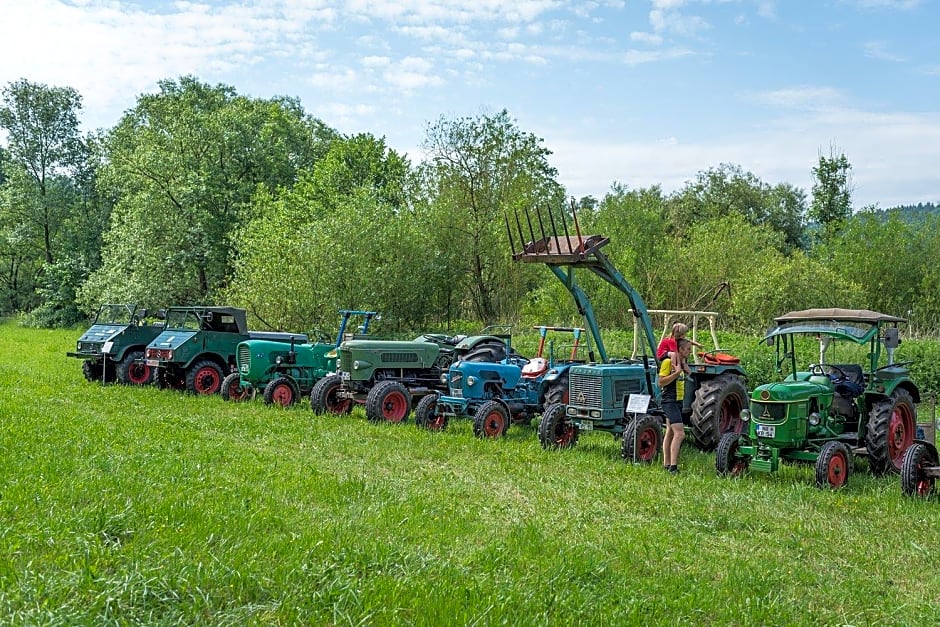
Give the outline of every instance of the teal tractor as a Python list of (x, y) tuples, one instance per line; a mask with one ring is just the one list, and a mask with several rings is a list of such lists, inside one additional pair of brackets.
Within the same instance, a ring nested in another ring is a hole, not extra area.
[[(577, 361), (577, 353), (584, 329), (580, 328), (549, 326), (536, 326), (540, 339), (536, 355), (531, 359), (520, 359), (507, 350), (510, 356), (497, 362), (458, 361), (452, 364), (447, 374), (448, 391), (442, 394), (435, 392), (422, 397), (415, 411), (415, 421), (417, 426), (433, 430), (444, 430), (452, 417), (472, 417), (474, 434), (478, 437), (502, 437), (511, 423), (527, 423), (552, 403), (566, 402), (568, 393), (568, 371)], [(547, 358), (545, 351), (549, 331), (573, 334), (570, 356), (566, 359), (556, 359), (553, 341), (549, 343)]]
[[(293, 406), (302, 397), (308, 395), (317, 381), (337, 370), (337, 348), (343, 340), (366, 336), (371, 321), (378, 318), (375, 311), (341, 310), (339, 330), (334, 341), (327, 339), (324, 334), (316, 332), (317, 337), (315, 342), (298, 343), (293, 340), (288, 343), (263, 339), (250, 339), (238, 344), (236, 355), (237, 371), (226, 376), (222, 384), (221, 395), (228, 400), (243, 401), (254, 397), (257, 390), (261, 390), (265, 404), (275, 404), (285, 407)], [(350, 319), (360, 316), (364, 319), (354, 336), (347, 336), (346, 332)]]
[[(611, 434), (621, 440), (621, 454), (624, 459), (645, 463), (653, 461), (661, 448), (664, 417), (657, 378), (656, 341), (646, 305), (638, 293), (601, 250), (610, 240), (602, 235), (583, 235), (575, 212), (568, 218), (563, 211), (556, 217), (550, 210), (545, 217), (539, 208), (525, 214), (525, 227), (517, 212), (512, 225), (507, 214), (506, 223), (513, 260), (528, 263), (544, 263), (569, 292), (585, 321), (597, 352), (597, 361), (573, 365), (568, 372), (568, 401), (551, 404), (545, 410), (538, 427), (539, 442), (546, 449), (572, 448), (581, 434), (598, 431)], [(608, 354), (591, 301), (577, 281), (577, 272), (591, 272), (625, 295), (634, 316), (639, 319), (643, 347), (638, 358), (614, 359)]]
[[(872, 474), (900, 473), (905, 455), (915, 441), (916, 405), (920, 400), (919, 388), (910, 378), (909, 362), (896, 362), (893, 355), (900, 342), (898, 324), (906, 320), (874, 311), (831, 308), (794, 311), (779, 317), (764, 339), (775, 346), (777, 370), (783, 376), (780, 381), (761, 385), (751, 392), (749, 408), (741, 417), (749, 424), (745, 433), (726, 433), (720, 438), (716, 453), (716, 471), (721, 475), (739, 475), (748, 470), (770, 473), (778, 470), (782, 462), (814, 464), (817, 487), (836, 489), (845, 486), (852, 472), (855, 455), (866, 456)], [(802, 369), (797, 357), (798, 351), (813, 351), (813, 363)]]
[[(88, 381), (117, 382), (129, 385), (146, 385), (153, 382), (155, 371), (142, 360), (146, 346), (163, 331), (163, 322), (150, 322), (150, 312), (133, 304), (112, 303), (100, 306), (90, 328), (84, 332), (77, 341), (75, 351), (67, 352), (67, 356), (83, 359), (82, 372)], [(153, 315), (158, 319), (162, 319), (164, 312), (160, 311)]]

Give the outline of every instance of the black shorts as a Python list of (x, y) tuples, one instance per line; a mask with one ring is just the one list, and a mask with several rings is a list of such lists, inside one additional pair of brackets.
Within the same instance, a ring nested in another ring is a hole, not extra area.
[(667, 401), (663, 403), (663, 408), (666, 418), (668, 424), (683, 424), (683, 417), (680, 405), (676, 402)]

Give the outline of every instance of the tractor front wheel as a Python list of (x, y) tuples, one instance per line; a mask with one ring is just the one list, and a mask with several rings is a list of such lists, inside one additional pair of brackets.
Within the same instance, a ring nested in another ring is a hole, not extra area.
[(740, 476), (747, 470), (750, 462), (750, 457), (739, 454), (741, 436), (736, 433), (725, 433), (719, 440), (716, 452), (716, 470), (719, 476)]
[(380, 422), (384, 421), (398, 423), (405, 421), (411, 411), (411, 395), (407, 388), (401, 383), (397, 381), (386, 380), (378, 383), (369, 391), (366, 400), (366, 414), (369, 421)]
[(579, 434), (579, 428), (566, 416), (566, 406), (562, 404), (552, 404), (544, 412), (538, 427), (538, 435), (541, 446), (545, 449), (567, 449), (576, 446)]
[(870, 412), (866, 436), (866, 444), (868, 451), (869, 467), (873, 474), (881, 475), (887, 472), (900, 473), (904, 455), (913, 443), (916, 425), (916, 410), (910, 393), (898, 387), (887, 399), (874, 403)]
[(661, 447), (663, 438), (662, 428), (658, 418), (648, 414), (642, 414), (629, 421), (622, 435), (621, 455), (624, 460), (649, 464), (655, 459)]
[(817, 488), (828, 488), (836, 490), (845, 486), (852, 471), (852, 458), (850, 450), (843, 442), (835, 441), (830, 441), (825, 443), (821, 449), (815, 465), (815, 480)]
[(213, 361), (204, 360), (196, 363), (187, 371), (186, 380), (186, 389), (193, 393), (204, 395), (210, 395), (218, 393), (220, 390), (222, 381), (224, 377), (221, 367)]
[(235, 402), (240, 402), (250, 400), (254, 397), (254, 388), (249, 384), (243, 384), (239, 373), (235, 372), (226, 376), (221, 385), (220, 393), (223, 399)]
[(123, 359), (116, 364), (116, 377), (119, 382), (128, 385), (148, 385), (152, 383), (154, 378), (154, 369), (149, 366), (143, 361), (144, 355), (143, 351), (128, 351)]
[(102, 366), (100, 361), (89, 359), (85, 359), (82, 364), (82, 373), (86, 380), (90, 382), (101, 382), (102, 378)]
[(932, 476), (928, 477), (926, 473), (927, 468), (940, 466), (936, 449), (919, 442), (915, 442), (908, 449), (903, 458), (901, 473), (901, 483), (902, 491), (905, 495), (926, 497), (934, 493), (936, 477)]
[(696, 392), (692, 405), (691, 428), (695, 443), (700, 450), (707, 451), (714, 450), (723, 434), (730, 433), (741, 434), (745, 424), (740, 420), (741, 410), (747, 407), (748, 398), (746, 389), (740, 377), (736, 375), (727, 373), (702, 382)]
[(508, 428), (509, 422), (509, 414), (505, 406), (498, 402), (492, 400), (481, 405), (475, 413), (473, 421), (473, 431), (475, 436), (479, 438), (498, 438), (503, 436)]
[(415, 423), (417, 427), (435, 431), (441, 431), (447, 428), (448, 422), (448, 417), (437, 411), (437, 407), (439, 396), (437, 393), (432, 393), (423, 397), (419, 402), (415, 410)]
[(295, 404), (300, 394), (292, 380), (286, 377), (278, 377), (269, 382), (266, 386), (263, 393), (263, 400), (266, 405), (276, 404), (285, 407), (289, 407)]
[(316, 414), (328, 413), (338, 415), (350, 414), (352, 408), (352, 399), (340, 398), (337, 394), (342, 386), (342, 377), (337, 374), (331, 374), (317, 381), (311, 391), (311, 408)]

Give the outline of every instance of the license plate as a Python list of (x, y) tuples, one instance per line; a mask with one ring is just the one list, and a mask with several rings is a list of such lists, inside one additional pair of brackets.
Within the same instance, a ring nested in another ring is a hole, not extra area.
[(761, 437), (771, 438), (775, 437), (775, 426), (771, 425), (757, 425), (756, 430), (756, 436)]
[(589, 431), (593, 430), (593, 423), (589, 421), (584, 421), (586, 422), (580, 422), (578, 425), (579, 430), (584, 431)]
[(159, 365), (159, 360), (149, 359), (148, 358), (145, 362), (147, 366), (154, 367), (160, 366)]
[(350, 378), (350, 373), (345, 371), (340, 371), (341, 380), (349, 380)]

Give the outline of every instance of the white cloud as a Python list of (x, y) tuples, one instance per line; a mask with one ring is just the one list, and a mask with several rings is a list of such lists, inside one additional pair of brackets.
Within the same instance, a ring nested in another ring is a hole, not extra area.
[(385, 71), (383, 78), (394, 88), (409, 91), (422, 87), (443, 85), (443, 81), (439, 76), (433, 73), (434, 66), (432, 62), (426, 59), (417, 57), (406, 57)]
[(835, 88), (825, 87), (803, 86), (750, 94), (750, 98), (754, 101), (777, 107), (799, 109), (817, 109), (829, 106), (844, 99), (844, 94)]
[(657, 45), (661, 44), (663, 40), (660, 35), (646, 32), (635, 31), (630, 33), (630, 37), (631, 41), (653, 45)]
[(905, 62), (904, 58), (889, 51), (885, 42), (879, 41), (869, 41), (864, 44), (865, 53), (867, 57), (894, 62)]

